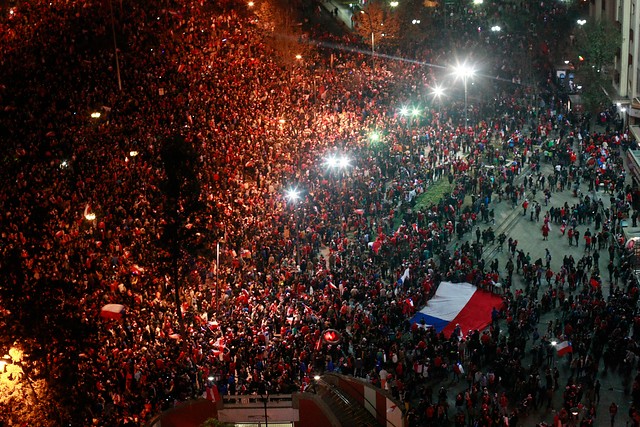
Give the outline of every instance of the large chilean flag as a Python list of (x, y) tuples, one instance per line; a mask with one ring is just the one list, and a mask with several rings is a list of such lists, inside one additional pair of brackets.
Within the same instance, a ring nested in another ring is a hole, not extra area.
[(480, 290), (476, 287), (468, 283), (461, 283), (441, 282), (434, 297), (418, 312), (411, 319), (411, 324), (416, 323), (434, 327), (437, 332), (442, 332), (449, 337), (458, 323), (464, 335), (470, 330), (482, 330), (491, 323), (491, 314), (493, 307), (500, 309), (503, 303), (502, 298), (489, 292)]

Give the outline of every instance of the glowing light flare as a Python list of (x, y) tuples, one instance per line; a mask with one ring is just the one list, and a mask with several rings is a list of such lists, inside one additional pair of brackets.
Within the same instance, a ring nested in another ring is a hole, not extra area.
[(248, 7), (252, 7), (256, 4), (252, 1), (250, 1), (247, 3)]
[(459, 64), (454, 67), (454, 73), (458, 78), (465, 79), (471, 77), (473, 77), (475, 73), (475, 69), (471, 66), (465, 62), (463, 63)]
[(324, 163), (327, 168), (332, 169), (344, 169), (350, 166), (350, 160), (347, 156), (343, 155), (337, 155), (333, 154), (327, 157), (326, 156)]
[(131, 150), (129, 154), (131, 157), (135, 157), (140, 153), (137, 151), (133, 150), (132, 151)]
[(296, 203), (301, 197), (301, 191), (296, 188), (291, 188), (285, 192), (285, 197), (288, 201), (292, 203)]
[(443, 96), (445, 92), (444, 88), (441, 86), (434, 86), (432, 90), (432, 95), (439, 98)]
[(99, 112), (92, 112), (91, 114), (91, 118), (97, 119), (101, 117), (101, 113)]

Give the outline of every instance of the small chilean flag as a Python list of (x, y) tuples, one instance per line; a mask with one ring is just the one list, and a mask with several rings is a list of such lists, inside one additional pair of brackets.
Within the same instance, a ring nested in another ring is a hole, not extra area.
[(558, 357), (561, 357), (565, 355), (565, 354), (572, 353), (572, 345), (570, 341), (564, 341), (558, 344), (557, 345), (557, 351)]
[(120, 304), (108, 304), (103, 306), (100, 313), (100, 316), (107, 319), (120, 319), (124, 310), (124, 306)]

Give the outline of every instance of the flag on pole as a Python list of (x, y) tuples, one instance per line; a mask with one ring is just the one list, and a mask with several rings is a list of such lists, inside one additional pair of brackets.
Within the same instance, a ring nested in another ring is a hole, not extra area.
[(405, 282), (409, 277), (410, 279), (410, 269), (408, 268), (406, 268), (404, 272), (399, 281), (400, 283), (401, 284)]
[(565, 354), (572, 353), (572, 345), (570, 341), (564, 341), (558, 344), (557, 345), (557, 351), (558, 357), (561, 357), (565, 355)]

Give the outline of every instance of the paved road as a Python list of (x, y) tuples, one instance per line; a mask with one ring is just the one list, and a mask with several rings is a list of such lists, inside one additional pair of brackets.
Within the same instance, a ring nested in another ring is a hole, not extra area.
[[(566, 202), (570, 206), (578, 202), (578, 198), (574, 196), (572, 190), (569, 188), (562, 192), (553, 192), (548, 206), (544, 206), (544, 194), (539, 190), (535, 198), (527, 191), (529, 201), (537, 200), (542, 206), (540, 221), (530, 221), (529, 210), (526, 216), (522, 215), (521, 200), (514, 210), (510, 201), (494, 202), (489, 207), (495, 211), (495, 224), (479, 224), (480, 231), (492, 226), (497, 235), (502, 232), (518, 241), (518, 248), (531, 255), (532, 262), (541, 257), (545, 261), (545, 249), (549, 249), (552, 257), (551, 264), (552, 271), (556, 272), (560, 269), (564, 255), (572, 255), (576, 262), (584, 255), (584, 241), (581, 236), (579, 246), (569, 246), (567, 237), (561, 235), (559, 227), (553, 225), (547, 241), (543, 240), (541, 229), (543, 215), (552, 207), (560, 207)], [(619, 407), (616, 425), (625, 425), (630, 404), (629, 386), (633, 379), (622, 377), (618, 372), (602, 373), (603, 367), (602, 362), (597, 378), (601, 381), (600, 402), (597, 407), (597, 417), (595, 425), (600, 426), (610, 425), (608, 411), (611, 402), (616, 402)], [(532, 412), (518, 425), (533, 426), (543, 421), (551, 424), (554, 415), (553, 410), (559, 410), (562, 406), (562, 392), (570, 375), (567, 357), (559, 360), (556, 356), (554, 363), (560, 370), (559, 390), (554, 393), (552, 409), (546, 409), (546, 405)], [(487, 267), (495, 257), (499, 262), (500, 270), (503, 271), (508, 259), (507, 243), (501, 252), (496, 244), (487, 245), (483, 254)], [(608, 280), (607, 267), (609, 256), (606, 250), (601, 250), (599, 264), (603, 280), (603, 294), (606, 298), (609, 294), (610, 284)], [(451, 413), (455, 412), (454, 405), (455, 394), (466, 389), (466, 380), (456, 384), (444, 383), (445, 388), (448, 384)], [(540, 336), (545, 333), (548, 322), (561, 317), (559, 308), (542, 315), (539, 325)], [(587, 193), (587, 183), (582, 183), (581, 188), (582, 193), (602, 200), (605, 207), (610, 207), (609, 195), (602, 192)], [(529, 367), (531, 360), (531, 339), (527, 343), (523, 367)], [(524, 288), (524, 283), (520, 275), (514, 273), (513, 291)], [(471, 234), (467, 233), (461, 241), (454, 239), (451, 246), (475, 239), (475, 228)], [(518, 184), (532, 173), (528, 165), (523, 168), (523, 173), (515, 180)], [(546, 177), (553, 172), (553, 166), (547, 163), (541, 165), (541, 170)], [(582, 237), (587, 228), (594, 230), (594, 223), (577, 226)], [(501, 331), (506, 331), (506, 322), (501, 324)], [(538, 296), (542, 296), (545, 279)]]

